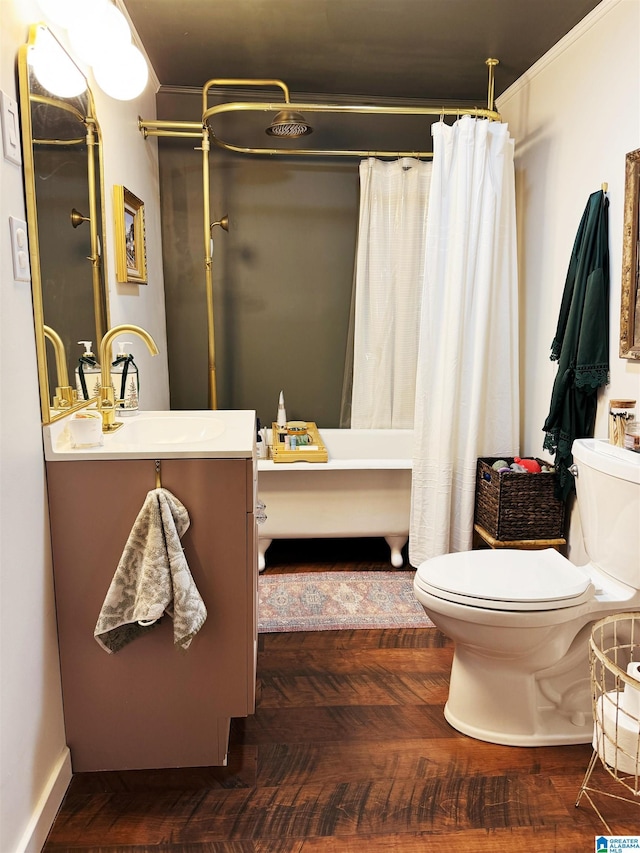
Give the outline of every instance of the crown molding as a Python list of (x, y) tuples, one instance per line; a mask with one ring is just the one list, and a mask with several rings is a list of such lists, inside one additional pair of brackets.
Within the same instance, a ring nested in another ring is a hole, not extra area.
[[(362, 105), (440, 106), (449, 109), (457, 107), (472, 108), (479, 105), (474, 101), (427, 98), (423, 99), (396, 97), (392, 98), (367, 95), (355, 95), (290, 92), (291, 103), (327, 103), (339, 105), (357, 104)], [(272, 90), (264, 87), (257, 88), (245, 87), (216, 87), (210, 94), (215, 94), (217, 102), (263, 101), (267, 104), (273, 102), (279, 104), (283, 102), (283, 92), (276, 87)], [(157, 94), (181, 95), (202, 98), (202, 88), (167, 85), (161, 85)], [(273, 97), (269, 96), (273, 90)]]
[(625, 0), (601, 0), (600, 4), (596, 7), (566, 35), (557, 43), (496, 99), (497, 110), (501, 111), (509, 100), (516, 95), (544, 70), (550, 65), (566, 50), (582, 38), (584, 34), (601, 20), (616, 6)]

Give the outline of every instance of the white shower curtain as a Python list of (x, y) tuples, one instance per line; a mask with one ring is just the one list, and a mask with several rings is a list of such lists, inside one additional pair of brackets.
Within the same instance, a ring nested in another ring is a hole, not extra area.
[(468, 550), (472, 544), (476, 464), (478, 456), (517, 455), (519, 434), (518, 328), (515, 202), (513, 147), (506, 125), (464, 116), (451, 127), (442, 122), (433, 125), (434, 155), (427, 231), (424, 292), (421, 309), (420, 342), (415, 401), (415, 439), (410, 536), (410, 563), (415, 567), (428, 558), (453, 551)]
[(353, 368), (353, 385), (351, 397), (351, 428), (412, 428), (413, 420), (420, 312), (424, 273), (424, 253), (428, 201), (432, 164), (408, 157), (387, 163), (370, 157), (360, 164), (361, 194), (355, 281)]

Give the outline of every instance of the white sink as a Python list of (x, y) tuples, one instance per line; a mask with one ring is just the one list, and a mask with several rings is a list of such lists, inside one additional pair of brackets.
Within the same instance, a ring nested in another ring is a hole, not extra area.
[(142, 446), (161, 444), (188, 444), (213, 441), (221, 436), (226, 428), (224, 421), (214, 416), (178, 413), (174, 416), (158, 413), (152, 417), (142, 414), (122, 420), (124, 425), (108, 438), (113, 445), (129, 445), (134, 444)]
[(103, 434), (103, 444), (91, 447), (75, 447), (72, 442), (67, 418), (43, 426), (45, 457), (47, 461), (119, 459), (214, 458), (222, 457), (249, 458), (255, 454), (255, 412), (250, 410), (204, 410), (200, 411), (173, 411), (141, 412), (137, 415), (122, 419), (122, 425), (116, 432)]

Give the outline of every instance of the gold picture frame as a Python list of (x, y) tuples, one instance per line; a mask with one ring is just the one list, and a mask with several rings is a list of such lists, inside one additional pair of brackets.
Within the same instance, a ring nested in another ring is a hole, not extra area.
[(116, 186), (114, 188), (114, 210), (116, 265), (116, 277), (118, 282), (126, 282), (140, 284), (147, 284), (146, 254), (144, 212), (144, 203), (132, 193), (123, 186)]
[(620, 358), (640, 359), (640, 148), (626, 154), (622, 272), (621, 310), (620, 327)]

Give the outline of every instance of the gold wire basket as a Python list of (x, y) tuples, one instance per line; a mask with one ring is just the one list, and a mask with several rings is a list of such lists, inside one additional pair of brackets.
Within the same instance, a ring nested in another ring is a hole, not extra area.
[[(577, 807), (582, 796), (586, 797), (611, 835), (611, 830), (589, 793), (597, 793), (640, 805), (640, 613), (622, 613), (603, 618), (593, 626), (589, 643), (590, 668), (594, 727), (593, 742), (593, 753), (576, 802)], [(634, 799), (589, 786), (590, 779), (598, 759), (608, 774), (634, 795)]]

